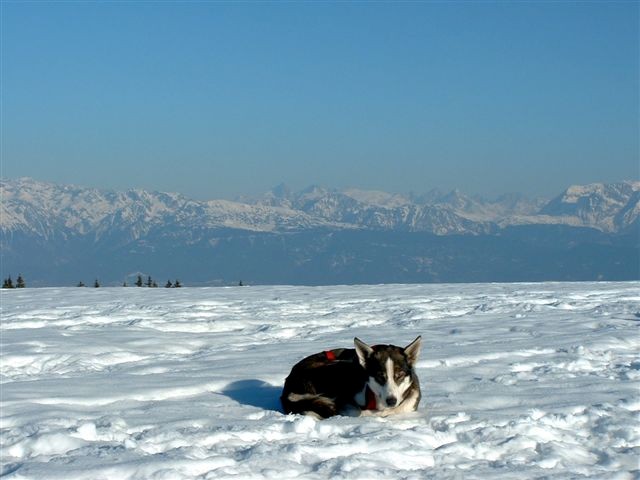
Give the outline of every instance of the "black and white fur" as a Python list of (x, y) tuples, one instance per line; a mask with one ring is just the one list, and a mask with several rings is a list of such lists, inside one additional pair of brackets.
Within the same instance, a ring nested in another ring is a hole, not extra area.
[(379, 345), (369, 346), (357, 338), (354, 339), (355, 349), (336, 349), (311, 355), (296, 364), (285, 381), (281, 401), (285, 413), (296, 413), (313, 415), (319, 418), (326, 418), (337, 414), (354, 416), (363, 415), (385, 416), (413, 411), (417, 409), (421, 396), (419, 381), (415, 371), (415, 365), (421, 348), (421, 337), (419, 336), (405, 348), (392, 345)]

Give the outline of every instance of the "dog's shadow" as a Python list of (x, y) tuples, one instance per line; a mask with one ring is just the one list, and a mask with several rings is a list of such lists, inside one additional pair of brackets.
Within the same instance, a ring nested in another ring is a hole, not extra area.
[(280, 397), (282, 387), (272, 385), (261, 380), (255, 379), (247, 379), (233, 382), (227, 385), (221, 392), (223, 394), (243, 405), (247, 405), (274, 411), (282, 412)]

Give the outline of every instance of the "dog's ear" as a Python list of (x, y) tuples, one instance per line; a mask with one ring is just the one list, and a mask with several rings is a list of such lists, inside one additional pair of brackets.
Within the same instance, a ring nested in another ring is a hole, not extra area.
[(418, 336), (414, 341), (404, 348), (405, 355), (406, 355), (410, 365), (414, 365), (416, 362), (420, 352), (421, 344), (421, 336)]
[(358, 356), (359, 361), (363, 368), (366, 366), (366, 360), (369, 356), (373, 354), (373, 349), (369, 346), (356, 337), (354, 341), (356, 352)]

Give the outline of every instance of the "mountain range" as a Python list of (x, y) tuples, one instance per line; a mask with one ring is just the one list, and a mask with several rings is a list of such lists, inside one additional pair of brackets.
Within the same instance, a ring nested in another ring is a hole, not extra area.
[(638, 236), (640, 221), (640, 181), (572, 186), (552, 199), (530, 198), (515, 194), (488, 199), (456, 191), (406, 195), (354, 189), (339, 190), (316, 186), (295, 192), (282, 185), (257, 198), (198, 201), (180, 194), (139, 190), (120, 192), (48, 183), (26, 178), (0, 180), (0, 243), (3, 275), (21, 273), (33, 285), (65, 285), (99, 278), (103, 284), (120, 284), (138, 274), (180, 279), (185, 284), (278, 283), (306, 284), (351, 283), (638, 279)]

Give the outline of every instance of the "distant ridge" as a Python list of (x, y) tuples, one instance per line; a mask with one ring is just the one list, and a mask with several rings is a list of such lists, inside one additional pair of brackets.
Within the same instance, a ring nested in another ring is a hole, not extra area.
[(303, 230), (320, 227), (418, 231), (431, 232), (439, 235), (488, 233), (499, 227), (530, 224), (558, 224), (587, 227), (614, 233), (623, 232), (636, 222), (640, 212), (640, 182), (635, 181), (570, 187), (550, 201), (539, 199), (531, 200), (519, 195), (506, 195), (492, 201), (468, 196), (457, 190), (447, 193), (434, 192), (412, 197), (384, 192), (349, 189), (342, 191), (315, 186), (294, 193), (282, 184), (258, 199), (195, 201), (181, 194), (135, 189), (121, 192), (42, 182), (27, 178), (0, 181), (1, 206), (0, 229), (5, 232), (19, 230), (46, 237), (56, 234), (73, 235), (91, 234), (99, 238), (111, 229), (127, 231), (136, 239), (154, 225), (183, 227), (234, 228), (245, 230), (278, 232)]
[[(592, 245), (602, 249), (607, 244), (622, 256), (619, 261), (627, 264), (635, 249), (623, 254), (617, 250), (621, 241), (628, 246), (637, 243), (640, 208), (640, 181), (571, 186), (550, 201), (509, 194), (492, 201), (455, 191), (444, 193), (433, 191), (423, 195), (405, 195), (354, 189), (338, 190), (315, 186), (294, 193), (283, 184), (257, 199), (196, 201), (180, 194), (135, 189), (123, 192), (54, 184), (26, 178), (0, 180), (0, 237), (4, 274), (22, 272), (37, 284), (56, 283), (55, 278), (79, 276), (83, 268), (95, 270), (87, 273), (87, 278), (107, 273), (106, 281), (119, 282), (125, 271), (145, 271), (182, 278), (197, 277), (199, 282), (218, 283), (233, 282), (241, 278), (228, 278), (233, 265), (243, 264), (244, 279), (265, 283), (302, 281), (312, 283), (388, 281), (471, 281), (479, 279), (513, 279), (517, 269), (506, 276), (499, 273), (511, 264), (503, 259), (477, 267), (481, 270), (473, 274), (474, 255), (487, 257), (489, 247), (528, 227), (531, 237), (526, 245), (542, 248), (544, 241), (533, 241), (544, 231), (544, 238), (569, 234), (558, 246)], [(565, 259), (578, 270), (564, 274), (549, 270), (549, 279), (587, 279), (633, 277), (633, 269), (612, 277), (601, 269), (590, 271), (589, 265), (599, 258), (582, 261), (570, 256)], [(523, 245), (515, 246), (512, 261), (526, 265), (523, 255), (533, 255)], [(361, 244), (354, 252), (334, 242), (342, 237), (345, 246), (356, 237)], [(456, 264), (457, 258), (469, 258), (468, 271)], [(530, 270), (523, 266), (516, 279), (528, 279)], [(184, 262), (169, 269), (161, 265), (175, 262), (178, 257)], [(462, 240), (461, 251), (452, 250), (452, 245)], [(474, 249), (484, 241), (486, 251)], [(445, 239), (460, 236), (467, 239), (451, 241)], [(437, 243), (441, 252), (429, 250)], [(367, 259), (361, 256), (370, 249)]]

